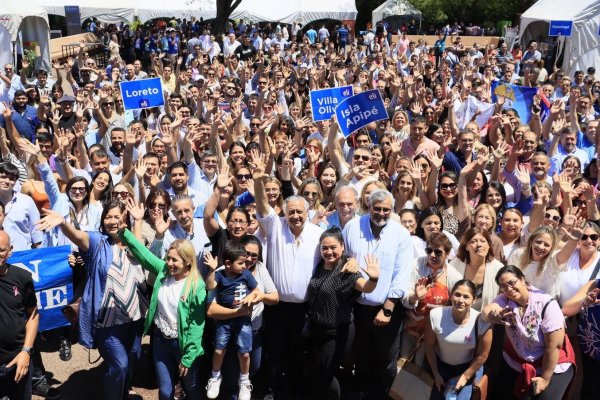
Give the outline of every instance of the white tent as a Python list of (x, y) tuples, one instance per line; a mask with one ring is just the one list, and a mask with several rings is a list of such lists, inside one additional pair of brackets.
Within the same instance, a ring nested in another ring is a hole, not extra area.
[(388, 17), (411, 17), (420, 20), (422, 19), (422, 13), (412, 5), (405, 0), (388, 0), (372, 11), (372, 26), (375, 27), (376, 23)]
[(576, 70), (585, 70), (589, 67), (600, 65), (600, 37), (599, 33), (600, 17), (600, 0), (570, 0), (566, 3), (559, 0), (539, 0), (521, 16), (520, 31), (521, 44), (525, 46), (531, 40), (538, 40), (549, 35), (549, 21), (573, 21), (572, 36), (560, 39), (559, 44), (564, 41), (564, 54), (562, 68), (572, 76)]
[(40, 51), (40, 56), (36, 65), (36, 68), (50, 69), (49, 55), (49, 30), (48, 15), (45, 10), (28, 0), (0, 0), (0, 65), (2, 66), (7, 63), (14, 63), (13, 57), (15, 46), (20, 50), (23, 42), (35, 42), (39, 45)]
[(268, 21), (290, 23), (297, 21), (304, 25), (312, 21), (323, 19), (333, 19), (342, 21), (349, 20), (355, 20), (357, 13), (356, 5), (354, 0), (289, 0), (285, 1), (279, 0), (243, 0), (242, 2), (231, 15), (230, 19), (242, 19), (253, 22), (264, 21)]
[(157, 18), (165, 18), (175, 17), (181, 19), (191, 19), (191, 17), (209, 19), (216, 18), (216, 11), (215, 0), (142, 0), (137, 3), (135, 14), (143, 23), (149, 20)]
[(75, 5), (79, 6), (82, 23), (86, 18), (95, 17), (99, 20), (106, 23), (118, 23), (122, 21), (133, 21), (135, 6), (134, 2), (130, 0), (79, 0), (75, 1), (63, 0), (33, 0), (42, 7), (50, 14), (65, 16), (65, 5)]

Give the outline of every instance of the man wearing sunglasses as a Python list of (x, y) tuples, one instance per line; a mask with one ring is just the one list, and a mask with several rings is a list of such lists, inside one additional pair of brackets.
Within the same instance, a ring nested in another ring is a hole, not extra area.
[(357, 377), (361, 394), (365, 394), (370, 398), (386, 398), (388, 392), (396, 373), (396, 362), (399, 355), (401, 330), (404, 313), (404, 309), (400, 301), (406, 292), (411, 268), (409, 260), (414, 260), (413, 248), (409, 233), (401, 224), (390, 219), (394, 206), (394, 200), (392, 194), (386, 190), (379, 189), (372, 192), (368, 198), (369, 214), (354, 219), (347, 223), (343, 231), (348, 256), (356, 259), (364, 270), (367, 255), (374, 255), (379, 261), (381, 268), (378, 284), (372, 293), (361, 295), (355, 305), (354, 311), (356, 332), (354, 353)]

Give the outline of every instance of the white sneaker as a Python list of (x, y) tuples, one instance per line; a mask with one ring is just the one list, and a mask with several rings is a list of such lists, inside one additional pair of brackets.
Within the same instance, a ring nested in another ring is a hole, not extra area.
[(222, 380), (222, 376), (217, 377), (219, 378), (211, 378), (209, 379), (207, 387), (206, 386), (208, 400), (209, 399), (216, 399), (219, 395), (220, 387)]
[(239, 382), (239, 391), (238, 400), (251, 400), (251, 392), (253, 388), (250, 381), (249, 380), (244, 382), (240, 381)]

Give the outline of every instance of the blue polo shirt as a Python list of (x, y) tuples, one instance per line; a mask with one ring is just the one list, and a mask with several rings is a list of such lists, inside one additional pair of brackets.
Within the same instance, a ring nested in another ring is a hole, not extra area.
[[(36, 128), (40, 123), (37, 117), (37, 111), (33, 106), (26, 105), (25, 110), (21, 113), (16, 111), (12, 113), (12, 120), (15, 127), (20, 136), (26, 138), (32, 142), (35, 142), (35, 132)], [(3, 116), (0, 114), (0, 126), (6, 130), (6, 123)], [(10, 108), (13, 110), (15, 108)]]

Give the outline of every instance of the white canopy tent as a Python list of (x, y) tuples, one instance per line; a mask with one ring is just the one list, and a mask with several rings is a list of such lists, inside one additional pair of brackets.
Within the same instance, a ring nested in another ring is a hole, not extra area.
[(40, 55), (36, 64), (36, 68), (43, 68), (50, 71), (49, 44), (49, 30), (48, 15), (46, 11), (42, 8), (28, 0), (14, 1), (16, 0), (0, 0), (0, 65), (2, 66), (7, 63), (14, 63), (15, 48), (18, 50), (22, 48), (22, 42), (36, 42), (40, 50)]
[(405, 0), (388, 0), (372, 11), (372, 26), (375, 27), (377, 22), (389, 17), (411, 17), (422, 21), (422, 13), (416, 8)]
[(521, 44), (525, 47), (530, 40), (537, 40), (548, 35), (550, 21), (573, 21), (572, 36), (559, 39), (559, 44), (564, 47), (564, 52), (562, 68), (572, 76), (576, 70), (585, 70), (589, 67), (600, 65), (600, 37), (599, 33), (600, 17), (600, 0), (570, 0), (568, 4), (558, 0), (539, 0), (521, 16), (520, 31)]
[(287, 23), (291, 23), (298, 21), (304, 25), (312, 21), (324, 19), (333, 19), (342, 21), (347, 20), (355, 20), (357, 13), (356, 5), (354, 0), (290, 0), (286, 1), (276, 0), (244, 0), (234, 11), (230, 17), (232, 19), (243, 19), (247, 21), (257, 22), (264, 21), (273, 21)]
[(133, 21), (135, 8), (134, 2), (130, 0), (70, 0), (32, 0), (46, 10), (50, 14), (65, 16), (65, 5), (79, 6), (82, 22), (88, 18), (95, 17), (99, 20), (106, 23), (118, 23), (122, 21)]
[(165, 18), (175, 17), (181, 19), (191, 19), (191, 17), (209, 19), (216, 18), (216, 11), (215, 0), (171, 0), (167, 1), (163, 0), (142, 0), (137, 3), (135, 14), (143, 23), (156, 18)]

